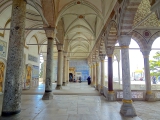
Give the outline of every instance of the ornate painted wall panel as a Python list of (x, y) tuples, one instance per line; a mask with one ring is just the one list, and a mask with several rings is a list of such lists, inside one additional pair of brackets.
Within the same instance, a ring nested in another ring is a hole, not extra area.
[(2, 57), (6, 57), (7, 44), (8, 43), (1, 40), (0, 41), (0, 56)]

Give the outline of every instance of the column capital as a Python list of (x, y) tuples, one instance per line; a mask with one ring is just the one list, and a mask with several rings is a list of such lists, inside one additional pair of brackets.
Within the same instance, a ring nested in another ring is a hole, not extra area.
[(58, 44), (57, 47), (58, 50), (63, 50), (63, 44)]
[(67, 61), (69, 61), (71, 59), (67, 57)]
[(151, 49), (152, 48), (148, 49), (140, 49), (140, 50), (142, 53), (144, 57), (149, 56)]
[(120, 46), (124, 48), (125, 47), (129, 46), (131, 39), (131, 35), (122, 35), (118, 37), (118, 42)]
[(63, 52), (63, 54), (66, 58), (68, 53), (67, 52)]
[(96, 62), (93, 62), (93, 66), (96, 66)]
[(52, 38), (53, 40), (54, 36), (54, 31), (52, 30), (45, 30), (46, 36), (48, 38)]
[(95, 63), (96, 61), (96, 63), (100, 61), (100, 59), (101, 58), (97, 57)]
[(113, 56), (114, 48), (115, 47), (107, 47), (107, 55), (108, 57), (112, 57)]
[(100, 55), (99, 57), (101, 61), (104, 60), (106, 55), (104, 54)]

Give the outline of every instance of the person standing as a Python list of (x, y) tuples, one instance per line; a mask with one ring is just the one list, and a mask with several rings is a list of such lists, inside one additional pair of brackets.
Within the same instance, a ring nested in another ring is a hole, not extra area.
[(81, 75), (79, 78), (79, 83), (81, 83)]
[(75, 76), (74, 74), (73, 81), (74, 82), (76, 82), (75, 77)]
[(91, 78), (92, 77), (88, 76), (87, 81), (88, 81), (88, 85), (92, 84), (91, 83)]

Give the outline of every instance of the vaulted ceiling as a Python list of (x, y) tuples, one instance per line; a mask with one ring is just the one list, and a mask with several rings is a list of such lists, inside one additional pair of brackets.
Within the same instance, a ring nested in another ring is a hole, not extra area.
[[(103, 28), (106, 24), (116, 5), (117, 5), (117, 0), (46, 0), (35, 0), (37, 4), (36, 8), (32, 0), (27, 0), (26, 26), (26, 28), (42, 28), (45, 23), (41, 14), (44, 14), (44, 17), (47, 19), (48, 23), (56, 27), (57, 31), (57, 38), (60, 42), (60, 43), (64, 45), (64, 52), (68, 52), (68, 56), (71, 58), (88, 58), (89, 54), (95, 50), (99, 49), (98, 47), (94, 48), (98, 40), (100, 40), (99, 36)], [(32, 42), (30, 39), (33, 38), (37, 41), (37, 45), (39, 49), (39, 53), (44, 53), (44, 57), (46, 54), (47, 46), (41, 44), (47, 44), (47, 39), (44, 30), (26, 30), (25, 38), (26, 42), (24, 46), (29, 47)], [(10, 22), (12, 1), (8, 0), (0, 0), (0, 5), (3, 7), (0, 7), (0, 13), (1, 18), (0, 27), (3, 28), (9, 28)], [(114, 45), (117, 39), (118, 26), (114, 22), (107, 26), (111, 29), (106, 31), (107, 37), (107, 41), (102, 40), (100, 44), (100, 52), (106, 54), (105, 47)], [(134, 25), (141, 21), (146, 15), (150, 13), (150, 0), (138, 0), (142, 2), (141, 3), (138, 8), (137, 12), (134, 18)], [(160, 24), (154, 12), (149, 18), (138, 27), (156, 27), (160, 25)], [(0, 33), (2, 37), (4, 33), (8, 34), (8, 32), (1, 30)], [(57, 52), (56, 44), (55, 42), (54, 51)], [(47, 10), (43, 10), (44, 6)], [(57, 53), (53, 54), (57, 57)], [(120, 13), (120, 8), (117, 12)], [(119, 2), (123, 0), (118, 0)], [(118, 15), (114, 17), (119, 17)], [(39, 13), (42, 12), (44, 13)]]
[(64, 25), (64, 45), (65, 45), (69, 46), (64, 48), (66, 48), (65, 51), (67, 51), (69, 54), (70, 58), (87, 58), (91, 51), (93, 47), (96, 42), (98, 36), (103, 27), (105, 22), (106, 22), (108, 14), (110, 14), (114, 6), (116, 0), (109, 1), (105, 0), (59, 0), (56, 2), (57, 0), (54, 2), (57, 3), (57, 9), (58, 13), (57, 18), (57, 25), (59, 21), (62, 20)]

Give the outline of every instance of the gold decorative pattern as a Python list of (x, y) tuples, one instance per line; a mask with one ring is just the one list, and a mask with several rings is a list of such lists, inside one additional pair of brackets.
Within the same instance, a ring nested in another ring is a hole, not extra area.
[(27, 77), (26, 82), (26, 86), (29, 87), (31, 82), (31, 73), (32, 69), (31, 66), (27, 66), (27, 70), (26, 68), (27, 72), (27, 75), (26, 73)]
[(123, 99), (122, 102), (125, 103), (131, 104), (133, 101), (131, 100), (127, 100)]
[(99, 63), (97, 63), (96, 66), (99, 66)]
[(4, 76), (4, 72), (5, 66), (3, 62), (0, 62), (0, 92), (4, 91), (3, 90), (3, 86)]
[(121, 46), (122, 49), (128, 49), (130, 47), (128, 46)]
[[(136, 14), (134, 20), (134, 26), (143, 19), (150, 13), (151, 13), (150, 8), (151, 6), (149, 0), (142, 0), (140, 5), (139, 6)], [(150, 17), (142, 23), (141, 24), (140, 26), (147, 27), (156, 27), (160, 26), (160, 22), (157, 18), (156, 14), (154, 13), (153, 12), (151, 16), (150, 14)]]
[(114, 91), (108, 91), (109, 94), (114, 94)]
[(151, 93), (152, 95), (152, 91), (146, 91), (146, 94), (150, 95)]

